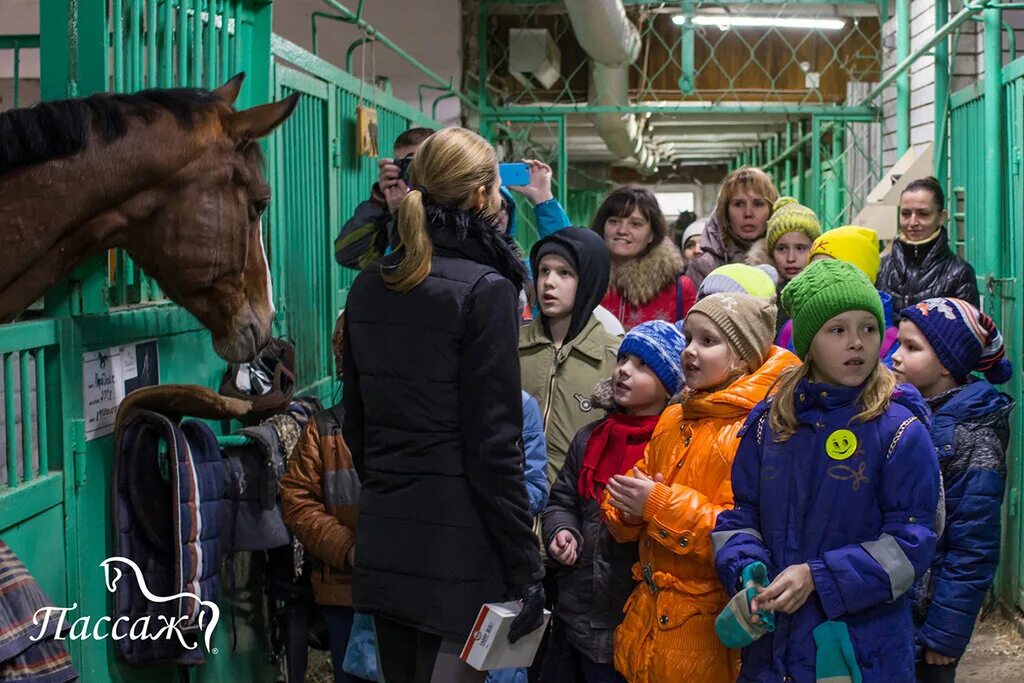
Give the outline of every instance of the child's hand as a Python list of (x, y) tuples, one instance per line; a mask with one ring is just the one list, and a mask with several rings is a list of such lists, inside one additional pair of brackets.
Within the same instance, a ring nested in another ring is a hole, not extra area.
[(946, 656), (928, 649), (925, 649), (925, 662), (930, 665), (945, 666), (955, 662), (956, 658)]
[(572, 533), (567, 530), (563, 529), (556, 534), (549, 546), (548, 551), (549, 556), (564, 565), (569, 566), (575, 564), (577, 557), (577, 542)]
[[(610, 494), (611, 505), (626, 515), (630, 515), (636, 518), (642, 518), (644, 509), (651, 492), (656, 484), (656, 480), (649, 477), (634, 466), (633, 478), (623, 475), (615, 475), (608, 483), (607, 489)], [(657, 481), (662, 481), (659, 473)], [(631, 520), (624, 519), (627, 523)]]
[(759, 595), (751, 601), (751, 611), (755, 612), (760, 610), (792, 614), (805, 604), (808, 598), (814, 590), (814, 583), (809, 565), (805, 563), (798, 565), (792, 565), (788, 567), (773, 580), (768, 587), (757, 587)]

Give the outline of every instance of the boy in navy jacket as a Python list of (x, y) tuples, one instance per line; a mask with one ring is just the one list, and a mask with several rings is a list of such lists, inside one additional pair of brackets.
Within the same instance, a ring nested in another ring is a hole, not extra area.
[[(925, 397), (933, 413), (931, 435), (942, 472), (946, 506), (945, 529), (938, 542), (935, 557), (928, 572), (913, 590), (918, 649), (917, 680), (924, 682), (953, 681), (957, 664), (971, 637), (977, 616), (993, 579), (999, 558), (1001, 509), (1005, 480), (1005, 452), (1009, 435), (1009, 415), (1015, 403), (992, 385), (1008, 381), (1013, 368), (1004, 357), (1003, 338), (991, 319), (969, 303), (956, 298), (933, 298), (903, 309), (899, 332), (900, 348), (893, 357), (893, 369), (899, 379), (914, 385)], [(971, 376), (972, 371), (984, 372), (985, 380)]]

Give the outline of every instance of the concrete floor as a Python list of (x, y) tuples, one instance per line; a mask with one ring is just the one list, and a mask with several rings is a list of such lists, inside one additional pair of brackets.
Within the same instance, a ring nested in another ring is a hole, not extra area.
[(996, 612), (978, 624), (971, 642), (958, 669), (957, 681), (984, 681), (984, 683), (1021, 683), (1024, 679), (1024, 638), (1019, 634), (1015, 625)]
[[(1017, 631), (1014, 625), (996, 611), (978, 624), (970, 645), (958, 669), (957, 681), (984, 683), (1024, 683), (1024, 638)], [(311, 651), (309, 672), (306, 681), (313, 683), (329, 683), (333, 681), (329, 654)]]

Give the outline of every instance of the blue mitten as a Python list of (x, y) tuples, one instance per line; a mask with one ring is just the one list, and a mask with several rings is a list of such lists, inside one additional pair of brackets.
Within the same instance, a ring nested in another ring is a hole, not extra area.
[(775, 630), (773, 614), (760, 610), (755, 613), (759, 616), (758, 624), (751, 623), (752, 614), (750, 607), (751, 600), (758, 595), (756, 586), (767, 586), (768, 582), (767, 567), (761, 562), (754, 562), (747, 565), (741, 573), (742, 589), (736, 593), (716, 620), (715, 628), (718, 636), (724, 645), (729, 648), (742, 648), (748, 646), (763, 635)]

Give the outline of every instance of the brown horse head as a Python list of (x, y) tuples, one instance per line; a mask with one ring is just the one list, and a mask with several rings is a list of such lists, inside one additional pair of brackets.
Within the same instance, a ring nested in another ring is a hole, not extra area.
[[(84, 103), (84, 141), (79, 149), (50, 151), (52, 158), (32, 159), (29, 152), (6, 164), (0, 154), (0, 238), (10, 237), (16, 247), (0, 254), (0, 323), (10, 320), (89, 256), (120, 246), (156, 281), (169, 298), (195, 315), (211, 332), (216, 353), (231, 362), (251, 360), (269, 340), (275, 311), (261, 221), (271, 193), (262, 171), (262, 155), (257, 141), (280, 125), (295, 109), (299, 95), (241, 111), (233, 109), (244, 75), (240, 74), (215, 91), (157, 90), (131, 95), (99, 95), (83, 100), (51, 104), (50, 119), (75, 120), (65, 109), (73, 103)], [(45, 134), (45, 124), (34, 123)], [(16, 130), (35, 130), (29, 125)]]
[(161, 196), (161, 206), (152, 212), (146, 230), (128, 232), (123, 247), (160, 285), (167, 295), (195, 315), (211, 332), (215, 351), (223, 358), (236, 362), (251, 359), (269, 340), (275, 313), (271, 281), (262, 231), (262, 217), (272, 194), (262, 171), (263, 158), (257, 140), (271, 132), (293, 112), (298, 96), (237, 112), (232, 109), (243, 79), (240, 75), (213, 92), (222, 101), (204, 126), (197, 126), (193, 134), (203, 137), (205, 151), (164, 182), (173, 192)]

